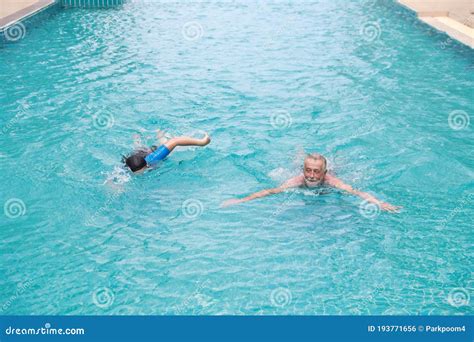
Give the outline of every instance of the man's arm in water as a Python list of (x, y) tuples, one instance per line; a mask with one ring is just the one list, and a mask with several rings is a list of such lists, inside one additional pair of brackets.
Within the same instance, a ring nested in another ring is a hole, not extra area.
[(341, 180), (334, 176), (327, 174), (325, 178), (325, 182), (329, 185), (347, 192), (357, 196), (367, 201), (375, 204), (379, 206), (383, 210), (390, 212), (399, 212), (401, 208), (400, 206), (395, 206), (385, 202), (379, 200), (373, 196), (365, 192), (354, 189), (349, 185), (345, 183)]
[(301, 186), (303, 183), (303, 176), (297, 176), (288, 180), (284, 183), (278, 187), (264, 190), (257, 192), (245, 197), (240, 199), (231, 199), (223, 202), (220, 206), (226, 207), (232, 205), (237, 204), (264, 197), (271, 195), (280, 193), (290, 188)]

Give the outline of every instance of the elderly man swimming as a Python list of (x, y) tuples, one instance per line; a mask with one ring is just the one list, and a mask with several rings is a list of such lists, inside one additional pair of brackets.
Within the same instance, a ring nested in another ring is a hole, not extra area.
[(244, 202), (274, 194), (280, 193), (290, 188), (303, 187), (312, 188), (323, 185), (329, 186), (343, 190), (349, 193), (360, 197), (368, 202), (376, 204), (383, 210), (390, 212), (398, 212), (402, 208), (382, 201), (367, 193), (354, 189), (349, 185), (344, 183), (344, 182), (333, 175), (327, 173), (327, 162), (325, 157), (317, 153), (313, 153), (306, 156), (304, 163), (303, 173), (288, 180), (279, 187), (263, 190), (240, 199), (231, 199), (223, 202), (222, 206), (227, 206)]

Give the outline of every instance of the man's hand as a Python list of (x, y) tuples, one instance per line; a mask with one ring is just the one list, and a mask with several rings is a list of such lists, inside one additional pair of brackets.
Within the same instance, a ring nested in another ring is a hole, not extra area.
[(400, 206), (395, 206), (391, 204), (385, 202), (381, 202), (379, 205), (382, 210), (393, 213), (399, 213), (402, 207)]
[(393, 205), (379, 200), (373, 196), (365, 192), (354, 189), (350, 185), (346, 184), (341, 180), (334, 176), (327, 174), (326, 179), (327, 184), (357, 196), (371, 203), (375, 204), (380, 207), (381, 210), (393, 213), (398, 213), (402, 207)]

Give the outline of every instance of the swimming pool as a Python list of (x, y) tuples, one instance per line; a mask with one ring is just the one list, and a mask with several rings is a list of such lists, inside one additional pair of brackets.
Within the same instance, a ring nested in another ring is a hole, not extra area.
[[(1, 108), (0, 128), (1, 184), (0, 202), (4, 207), (0, 230), (0, 306), (5, 314), (472, 314), (472, 252), (473, 134), (469, 119), (473, 112), (473, 52), (418, 22), (412, 13), (390, 1), (352, 1), (250, 2), (136, 2), (109, 9), (66, 9), (27, 30), (23, 39), (0, 48)], [(361, 200), (337, 192), (321, 195), (308, 191), (290, 192), (222, 210), (221, 201), (277, 185), (300, 170), (302, 151), (317, 151), (327, 156), (334, 172), (346, 182), (405, 208), (399, 215), (380, 213), (360, 206)], [(182, 149), (173, 153), (160, 169), (136, 178), (120, 171), (120, 156), (132, 149), (136, 140), (151, 144), (156, 127), (175, 135), (209, 131), (214, 141), (204, 149)]]

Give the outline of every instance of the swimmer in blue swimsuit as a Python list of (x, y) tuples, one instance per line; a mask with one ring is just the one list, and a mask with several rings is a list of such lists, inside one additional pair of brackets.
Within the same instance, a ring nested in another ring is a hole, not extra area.
[(172, 138), (160, 146), (158, 147), (154, 146), (148, 149), (143, 149), (135, 151), (131, 155), (123, 157), (123, 161), (128, 168), (135, 174), (142, 173), (146, 170), (155, 166), (161, 161), (165, 159), (173, 150), (176, 146), (205, 146), (210, 143), (210, 136), (206, 133), (204, 137), (200, 139), (193, 138), (184, 136)]

